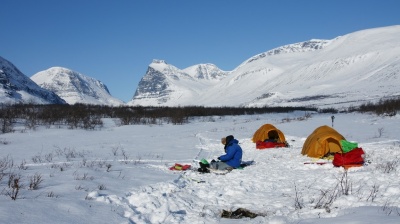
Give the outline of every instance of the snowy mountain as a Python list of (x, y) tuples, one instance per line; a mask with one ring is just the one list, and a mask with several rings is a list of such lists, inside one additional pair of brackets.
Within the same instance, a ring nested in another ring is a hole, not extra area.
[[(282, 46), (254, 56), (245, 61), (232, 71), (222, 71), (213, 65), (197, 65), (181, 70), (162, 61), (154, 61), (149, 66), (148, 70), (140, 82), (133, 98), (128, 104), (133, 105), (150, 105), (173, 106), (182, 105), (225, 106), (293, 106), (346, 107), (380, 99), (386, 97), (399, 96), (400, 74), (400, 26), (385, 27), (365, 30), (352, 33), (329, 40), (313, 40)], [(210, 79), (199, 79), (206, 76)]]
[(141, 80), (135, 93), (133, 100), (132, 105), (138, 104), (143, 105), (178, 105), (182, 102), (192, 102), (191, 105), (197, 104), (195, 99), (201, 96), (206, 91), (213, 88), (217, 83), (225, 78), (229, 73), (221, 70), (213, 64), (202, 64), (189, 67), (183, 70), (181, 70), (172, 65), (167, 64), (164, 60), (154, 60), (149, 66), (145, 76)]
[(0, 103), (25, 103), (48, 104), (65, 104), (65, 101), (55, 94), (55, 93), (40, 87), (15, 67), (12, 63), (1, 57), (0, 58)]
[(84, 75), (66, 68), (58, 67), (53, 67), (43, 71), (37, 73), (30, 78), (43, 88), (53, 91), (63, 99), (69, 104), (81, 103), (85, 104), (106, 105), (115, 106), (119, 105), (124, 104), (122, 101), (111, 96), (105, 84), (93, 78)]

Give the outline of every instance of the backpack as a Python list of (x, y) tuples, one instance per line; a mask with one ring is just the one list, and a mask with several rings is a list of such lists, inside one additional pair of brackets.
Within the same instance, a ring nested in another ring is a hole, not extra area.
[(358, 143), (354, 142), (350, 142), (346, 140), (340, 140), (340, 142), (342, 149), (343, 152), (346, 153), (356, 148), (358, 148)]
[(338, 167), (342, 166), (346, 168), (354, 166), (360, 166), (364, 164), (364, 154), (365, 154), (362, 148), (357, 148), (359, 147), (355, 148), (349, 152), (345, 153), (335, 153), (334, 158), (332, 162), (334, 166)]

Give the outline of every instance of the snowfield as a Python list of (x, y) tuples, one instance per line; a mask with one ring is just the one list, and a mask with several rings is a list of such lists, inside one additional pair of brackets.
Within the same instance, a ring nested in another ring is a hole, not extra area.
[[(197, 118), (188, 124), (180, 125), (169, 124), (120, 126), (116, 120), (104, 119), (104, 126), (94, 131), (72, 130), (65, 127), (38, 127), (34, 130), (28, 130), (22, 125), (14, 127), (15, 132), (0, 135), (0, 166), (6, 164), (0, 179), (0, 223), (213, 223), (271, 223), (275, 224), (292, 223), (301, 224), (322, 223), (400, 223), (400, 116), (386, 117), (357, 113), (335, 114), (334, 128), (348, 140), (357, 142), (366, 151), (366, 164), (362, 167), (345, 169), (334, 167), (329, 160), (325, 165), (303, 164), (317, 160), (301, 155), (303, 142), (313, 130), (322, 125), (331, 125), (331, 114), (315, 114), (304, 120), (306, 112), (299, 111), (291, 113)], [(244, 152), (243, 161), (254, 161), (254, 164), (241, 170), (234, 170), (226, 175), (202, 174), (195, 171), (172, 171), (168, 168), (176, 163), (191, 164), (193, 169), (197, 169), (200, 158), (215, 159), (224, 152), (219, 139), (231, 134), (238, 140)], [(284, 133), (290, 147), (261, 150), (256, 150), (250, 138), (260, 126), (270, 122)], [(234, 211), (241, 207), (259, 215), (255, 218), (229, 219), (220, 217), (223, 211)], [(11, 199), (13, 193), (9, 176), (20, 177), (20, 190), (15, 201)]]

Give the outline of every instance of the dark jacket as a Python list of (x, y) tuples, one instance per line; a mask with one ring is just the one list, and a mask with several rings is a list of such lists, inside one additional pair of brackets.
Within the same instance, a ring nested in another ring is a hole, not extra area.
[(234, 139), (233, 139), (226, 143), (226, 147), (225, 148), (226, 154), (219, 157), (218, 159), (226, 163), (230, 166), (234, 168), (238, 168), (241, 165), (243, 152), (241, 147), (237, 144), (239, 143), (238, 140)]

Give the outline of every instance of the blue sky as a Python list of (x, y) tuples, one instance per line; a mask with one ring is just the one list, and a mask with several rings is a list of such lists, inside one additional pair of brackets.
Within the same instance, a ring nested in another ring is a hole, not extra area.
[(200, 63), (211, 63), (226, 71), (232, 70), (245, 60), (255, 55), (283, 45), (314, 39), (330, 39), (353, 32), (365, 29), (395, 25), (400, 25), (400, 1), (395, 0), (239, 0), (119, 0), (0, 0), (0, 56), (10, 61), (29, 77), (40, 71), (56, 66), (65, 67), (101, 81), (107, 85), (112, 95), (126, 102), (132, 98), (139, 82), (153, 59), (161, 59), (181, 69)]

